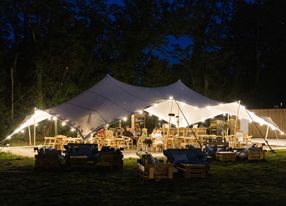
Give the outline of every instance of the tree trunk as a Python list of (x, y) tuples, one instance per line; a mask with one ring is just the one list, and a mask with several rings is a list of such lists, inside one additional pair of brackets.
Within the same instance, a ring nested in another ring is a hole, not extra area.
[(11, 120), (15, 119), (14, 118), (14, 75), (18, 59), (18, 54), (16, 54), (13, 64), (11, 67), (10, 73), (11, 77)]

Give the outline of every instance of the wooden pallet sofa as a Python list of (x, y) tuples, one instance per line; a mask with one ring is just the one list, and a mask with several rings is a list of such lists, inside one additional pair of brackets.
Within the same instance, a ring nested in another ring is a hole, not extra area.
[(244, 159), (246, 159), (250, 161), (255, 160), (265, 160), (265, 155), (266, 151), (262, 149), (264, 148), (262, 147), (260, 147), (253, 143), (249, 145), (244, 149), (237, 151), (236, 153), (238, 157), (238, 158), (246, 160)]
[(137, 161), (138, 165), (137, 169), (138, 175), (142, 180), (156, 180), (169, 179), (173, 179), (173, 166), (171, 163), (167, 163), (162, 160), (153, 157), (150, 153), (144, 152), (137, 152), (137, 154), (140, 158)]
[(195, 177), (199, 177), (203, 178), (207, 176), (210, 168), (207, 159), (206, 153), (196, 148), (191, 148), (187, 149), (168, 149), (163, 151), (164, 154), (167, 158), (168, 162), (172, 163), (174, 167), (178, 170), (179, 174), (185, 175), (183, 176), (187, 178)]

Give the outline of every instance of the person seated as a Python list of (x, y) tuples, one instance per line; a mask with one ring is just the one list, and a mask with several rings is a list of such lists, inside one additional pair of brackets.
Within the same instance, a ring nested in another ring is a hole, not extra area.
[(162, 149), (164, 149), (164, 145), (163, 138), (161, 131), (162, 130), (160, 130), (156, 128), (155, 128), (151, 134), (151, 137), (153, 145), (155, 148), (158, 147)]
[(105, 129), (103, 128), (99, 129), (97, 132), (97, 136), (100, 137), (105, 137)]

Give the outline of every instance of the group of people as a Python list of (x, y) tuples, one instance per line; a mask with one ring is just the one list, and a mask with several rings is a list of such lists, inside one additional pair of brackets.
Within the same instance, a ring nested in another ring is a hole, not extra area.
[[(148, 145), (149, 147), (152, 145), (158, 147), (164, 148), (163, 136), (161, 130), (157, 128), (154, 128), (149, 138), (146, 128), (143, 128), (140, 135), (141, 136), (145, 138), (145, 139), (144, 143)], [(139, 136), (135, 135), (126, 127), (123, 127), (119, 128), (119, 127), (114, 130), (113, 135), (120, 138), (122, 136), (124, 136), (129, 137), (133, 139), (133, 143), (135, 146), (139, 137)], [(106, 133), (105, 128), (101, 128), (97, 133), (96, 135), (100, 137), (106, 137)]]

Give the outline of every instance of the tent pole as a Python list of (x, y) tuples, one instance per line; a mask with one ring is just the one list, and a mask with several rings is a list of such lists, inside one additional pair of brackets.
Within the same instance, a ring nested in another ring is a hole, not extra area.
[(36, 106), (34, 109), (34, 125), (33, 129), (34, 129), (33, 133), (34, 145), (35, 147), (36, 145), (36, 121), (35, 117), (36, 113)]
[(123, 121), (119, 120), (119, 128), (123, 127), (122, 126), (122, 122)]
[[(171, 116), (169, 115), (168, 129), (167, 132), (167, 137), (169, 137), (170, 130), (170, 126)], [(173, 104), (173, 100), (172, 98), (171, 109), (170, 113), (172, 113)]]
[(265, 138), (266, 139), (268, 139), (269, 128), (269, 124), (267, 127)]
[(271, 151), (275, 153), (275, 152), (269, 144), (268, 141), (267, 141), (258, 127), (255, 121), (253, 121), (253, 119), (249, 113), (247, 109), (245, 109), (249, 117), (250, 117), (256, 128), (259, 132), (260, 134), (263, 138), (270, 150)]
[(54, 127), (55, 131), (55, 136), (57, 136), (58, 132), (57, 123), (57, 119), (56, 117), (54, 121), (54, 125), (55, 129)]
[[(181, 109), (179, 105), (175, 99), (175, 102), (177, 105), (179, 109), (182, 114), (182, 115), (187, 123), (189, 127), (190, 125), (185, 115)], [(194, 129), (190, 128), (192, 133), (193, 134), (201, 149), (202, 149), (202, 146), (200, 142), (197, 137), (197, 136), (193, 130)]]
[(31, 134), (31, 130), (29, 125), (28, 127), (28, 131), (29, 137), (29, 146), (32, 146)]
[(238, 116), (239, 115), (240, 105), (241, 104), (239, 100), (239, 102), (238, 107), (236, 115), (235, 123), (234, 134), (234, 147), (236, 144), (236, 140), (235, 135), (237, 131)]

